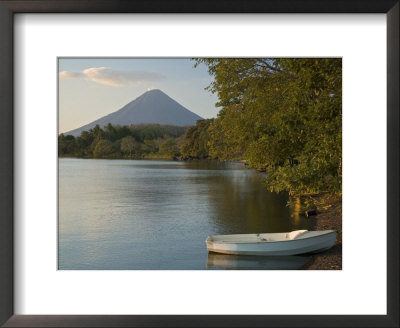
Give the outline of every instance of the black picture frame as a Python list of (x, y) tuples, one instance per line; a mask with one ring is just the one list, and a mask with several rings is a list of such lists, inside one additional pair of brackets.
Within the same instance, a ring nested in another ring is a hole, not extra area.
[[(187, 1), (182, 0), (40, 0), (0, 0), (0, 150), (0, 308), (0, 324), (6, 327), (164, 327), (168, 326), (183, 327), (243, 327), (399, 327), (399, 188), (399, 6), (399, 0), (218, 0)], [(14, 315), (13, 224), (14, 189), (13, 98), (13, 16), (17, 13), (384, 13), (387, 17), (387, 243), (387, 315), (293, 315), (289, 316), (277, 315), (234, 316), (212, 315), (158, 315), (148, 316), (138, 315)]]

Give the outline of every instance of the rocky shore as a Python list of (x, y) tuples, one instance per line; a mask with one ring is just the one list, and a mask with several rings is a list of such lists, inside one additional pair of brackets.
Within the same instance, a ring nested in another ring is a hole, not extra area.
[(342, 201), (341, 197), (339, 197), (330, 201), (329, 205), (323, 206), (324, 205), (318, 206), (317, 215), (312, 216), (308, 216), (309, 224), (308, 230), (334, 230), (338, 231), (336, 243), (331, 249), (321, 253), (313, 255), (311, 261), (306, 264), (302, 269), (309, 270), (342, 270)]

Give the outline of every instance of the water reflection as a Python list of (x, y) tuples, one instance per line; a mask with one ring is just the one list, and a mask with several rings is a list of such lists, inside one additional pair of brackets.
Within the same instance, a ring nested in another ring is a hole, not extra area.
[(304, 220), (305, 217), (300, 214), (301, 208), (301, 202), (300, 197), (295, 197), (297, 198), (291, 198), (290, 200), (291, 216), (294, 222), (296, 223), (301, 221)]
[[(264, 176), (252, 170), (246, 170), (241, 163), (224, 163), (213, 161), (155, 161), (66, 159), (59, 160), (59, 218), (58, 222), (59, 234), (59, 269), (115, 269), (124, 270), (159, 269), (178, 270), (183, 269), (204, 270), (207, 250), (204, 240), (210, 235), (244, 233), (280, 232), (307, 228), (307, 218), (300, 216), (295, 219), (291, 217), (291, 210), (287, 205), (288, 195), (271, 193), (263, 184)], [(250, 267), (266, 261), (258, 258), (251, 264), (247, 262)], [(240, 258), (239, 263), (243, 263), (247, 258)]]
[(238, 255), (228, 255), (209, 252), (207, 257), (206, 268), (213, 269), (238, 270), (295, 270), (300, 269), (312, 258), (308, 256), (260, 256)]
[[(217, 228), (212, 233), (217, 234), (253, 233), (268, 232), (282, 232), (305, 228), (307, 227), (307, 222), (306, 218), (300, 216), (292, 218), (290, 207), (286, 206), (288, 199), (288, 195), (284, 193), (270, 193), (263, 183), (264, 177), (252, 171), (227, 171), (231, 174), (217, 175), (211, 179), (207, 178), (208, 196), (208, 202), (215, 211), (214, 215), (211, 217), (212, 225)], [(198, 180), (195, 184), (199, 185)]]

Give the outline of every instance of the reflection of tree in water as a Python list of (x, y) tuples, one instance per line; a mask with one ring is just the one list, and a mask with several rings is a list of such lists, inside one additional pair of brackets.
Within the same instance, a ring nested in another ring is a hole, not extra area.
[(219, 161), (213, 160), (195, 160), (191, 161), (187, 161), (181, 162), (179, 163), (183, 163), (183, 167), (186, 169), (199, 170), (223, 170), (229, 168), (236, 169), (234, 168), (243, 170), (243, 164), (241, 163), (227, 163)]
[(242, 171), (225, 171), (227, 174), (214, 176), (210, 181), (209, 199), (210, 203), (214, 208), (215, 214), (212, 218), (215, 228), (217, 234), (240, 233), (277, 232), (296, 230), (295, 229), (307, 227), (306, 219), (298, 219), (297, 217), (295, 222), (291, 217), (291, 213), (290, 208), (286, 206), (288, 199), (288, 195), (283, 193), (279, 194), (269, 192), (262, 182), (260, 175), (249, 172), (246, 174)]

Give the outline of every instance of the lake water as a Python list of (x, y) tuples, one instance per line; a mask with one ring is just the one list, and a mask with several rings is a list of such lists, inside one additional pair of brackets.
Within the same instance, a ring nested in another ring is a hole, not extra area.
[(59, 236), (58, 263), (60, 269), (104, 269), (121, 270), (162, 269), (174, 270), (179, 269), (298, 269), (309, 259), (301, 256), (276, 258), (225, 256), (207, 252), (205, 241), (208, 235), (242, 233), (279, 232), (307, 228), (307, 218), (292, 215), (287, 205), (287, 195), (271, 193), (263, 184), (263, 174), (245, 168), (242, 163), (221, 163), (213, 161), (188, 161), (111, 160), (77, 159), (61, 158), (59, 162), (59, 215), (58, 222)]

